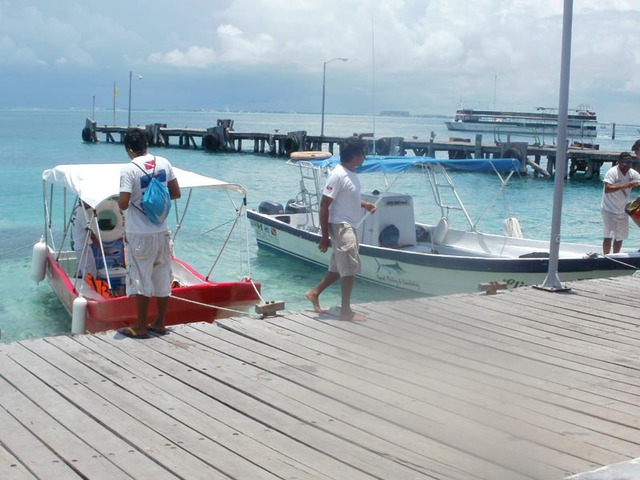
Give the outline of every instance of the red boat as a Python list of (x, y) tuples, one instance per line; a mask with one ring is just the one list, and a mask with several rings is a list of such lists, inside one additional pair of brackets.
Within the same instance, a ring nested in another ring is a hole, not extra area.
[[(117, 206), (120, 172), (123, 164), (85, 164), (81, 165), (61, 165), (43, 172), (44, 191), (45, 235), (34, 247), (32, 275), (37, 282), (46, 277), (66, 309), (72, 316), (72, 333), (97, 332), (132, 326), (136, 323), (136, 297), (127, 297), (124, 284), (125, 267), (124, 254), (124, 216)], [(211, 322), (217, 319), (240, 314), (261, 301), (260, 284), (246, 275), (236, 280), (216, 281), (210, 277), (224, 249), (223, 247), (206, 277), (184, 261), (174, 257), (172, 261), (172, 291), (167, 314), (167, 325), (204, 321)], [(177, 225), (172, 234), (173, 242), (184, 224), (194, 188), (221, 192), (231, 200), (232, 220), (227, 239), (245, 216), (246, 192), (242, 185), (229, 183), (174, 167), (185, 201), (176, 201), (173, 207)], [(72, 220), (71, 212), (81, 202), (87, 207), (87, 225), (102, 245), (101, 250), (92, 245), (87, 234), (87, 244), (71, 247), (70, 233)], [(82, 274), (77, 266), (85, 264), (87, 256), (92, 256), (96, 266), (96, 275)], [(154, 319), (156, 306), (153, 300), (150, 305), (149, 317)], [(63, 227), (58, 230), (53, 228), (60, 221)], [(216, 217), (223, 217), (216, 210)], [(69, 202), (68, 195), (75, 197)], [(244, 243), (248, 249), (249, 242)]]

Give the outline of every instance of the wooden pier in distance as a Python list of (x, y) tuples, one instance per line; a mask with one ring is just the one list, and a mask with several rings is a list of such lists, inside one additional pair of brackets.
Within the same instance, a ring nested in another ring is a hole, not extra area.
[[(324, 150), (334, 153), (335, 146), (346, 137), (310, 135), (305, 131), (264, 133), (254, 132), (238, 132), (233, 129), (233, 119), (219, 119), (216, 126), (205, 129), (181, 128), (168, 128), (165, 124), (157, 123), (140, 127), (147, 131), (150, 146), (198, 149), (213, 152), (248, 152), (278, 156), (287, 156), (296, 151), (311, 151)], [(369, 152), (381, 155), (404, 155), (410, 152), (417, 156), (435, 157), (444, 153), (451, 159), (480, 158), (517, 158), (522, 161), (522, 172), (526, 172), (528, 166), (538, 175), (553, 176), (555, 169), (555, 159), (557, 151), (555, 146), (535, 145), (524, 142), (505, 142), (483, 143), (481, 134), (476, 134), (474, 143), (470, 139), (451, 137), (448, 141), (422, 140), (416, 138), (392, 137), (373, 138), (372, 134), (363, 134), (364, 138), (370, 140)], [(619, 152), (602, 151), (590, 144), (572, 143), (567, 150), (567, 173), (570, 177), (579, 172), (583, 173), (589, 178), (594, 177), (598, 178), (602, 165), (608, 163), (612, 165), (616, 163)], [(82, 141), (91, 142), (121, 143), (128, 127), (100, 125), (88, 118), (82, 131)]]
[[(377, 479), (508, 480), (610, 480), (614, 478), (640, 478), (640, 464), (630, 461), (640, 456), (640, 361), (640, 334), (635, 293), (640, 287), (640, 277), (624, 277), (572, 282), (570, 292), (552, 293), (528, 287), (487, 295), (478, 293), (359, 304), (354, 308), (368, 317), (364, 322), (339, 322), (333, 310), (325, 314), (303, 311), (262, 319), (242, 317), (175, 327), (168, 336), (134, 341), (114, 333), (52, 337), (0, 345), (0, 479), (224, 479), (373, 480)], [(584, 473), (607, 465), (606, 471)]]

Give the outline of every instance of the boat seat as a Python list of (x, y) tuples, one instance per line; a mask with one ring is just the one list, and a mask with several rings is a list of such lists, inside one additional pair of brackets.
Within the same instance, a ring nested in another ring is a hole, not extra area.
[(443, 242), (448, 232), (449, 224), (448, 220), (444, 217), (442, 217), (436, 226), (432, 230), (431, 237), (433, 244), (439, 244)]

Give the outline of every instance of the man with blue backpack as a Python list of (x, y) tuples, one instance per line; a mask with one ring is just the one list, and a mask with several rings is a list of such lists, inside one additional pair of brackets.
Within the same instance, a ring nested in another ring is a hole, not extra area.
[[(171, 200), (180, 198), (181, 194), (179, 185), (170, 162), (165, 158), (147, 153), (148, 141), (145, 131), (135, 128), (127, 131), (124, 137), (124, 145), (131, 162), (121, 168), (119, 206), (125, 213), (126, 292), (128, 296), (135, 296), (137, 304), (137, 323), (135, 327), (129, 327), (119, 330), (122, 335), (134, 338), (148, 338), (150, 331), (161, 335), (166, 333), (165, 321), (171, 290), (171, 254), (169, 226), (166, 220), (171, 204)], [(157, 316), (149, 323), (147, 316), (152, 295), (157, 299)]]

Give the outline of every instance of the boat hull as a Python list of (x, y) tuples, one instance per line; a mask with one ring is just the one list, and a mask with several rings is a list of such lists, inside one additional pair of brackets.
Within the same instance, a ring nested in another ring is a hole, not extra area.
[[(187, 264), (177, 259), (173, 259), (174, 264), (200, 280), (198, 284), (172, 288), (166, 320), (166, 325), (173, 325), (203, 321), (208, 322), (234, 315), (239, 311), (245, 311), (259, 302), (260, 283), (243, 280), (217, 283), (209, 281)], [(72, 314), (74, 300), (81, 295), (87, 300), (85, 323), (86, 332), (93, 333), (121, 328), (135, 325), (137, 321), (135, 297), (104, 298), (90, 290), (83, 279), (69, 278), (60, 264), (56, 262), (54, 254), (50, 250), (46, 259), (46, 276), (54, 291), (67, 311)], [(152, 320), (157, 314), (156, 302), (152, 299), (147, 316)]]
[[(503, 282), (510, 288), (544, 283), (548, 269), (548, 258), (504, 258), (426, 253), (415, 247), (409, 249), (381, 247), (361, 244), (360, 249), (362, 272), (359, 277), (374, 283), (427, 295), (443, 295), (478, 291), (479, 284), (489, 282)], [(319, 234), (297, 228), (281, 221), (272, 216), (249, 210), (247, 215), (255, 232), (258, 247), (267, 251), (288, 256), (321, 266), (327, 266), (330, 258), (330, 253), (323, 253), (318, 250)], [(561, 281), (629, 275), (640, 267), (640, 255), (621, 255), (619, 262), (600, 256), (589, 256), (585, 250), (584, 254), (572, 254), (572, 258), (560, 258), (558, 268)], [(523, 245), (533, 253), (542, 249), (543, 242), (523, 241)]]

